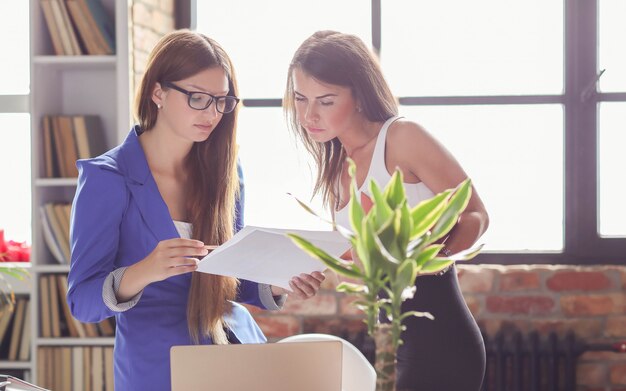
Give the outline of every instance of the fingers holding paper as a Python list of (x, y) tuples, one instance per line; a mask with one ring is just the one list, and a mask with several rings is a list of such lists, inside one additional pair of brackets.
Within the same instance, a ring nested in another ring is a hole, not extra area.
[(172, 276), (195, 271), (200, 258), (208, 254), (209, 250), (202, 241), (180, 238), (161, 241), (149, 255), (143, 260), (149, 267), (150, 273), (153, 281), (160, 281)]
[(303, 300), (308, 299), (316, 295), (320, 288), (321, 284), (326, 278), (322, 272), (315, 271), (310, 274), (303, 273), (297, 276), (292, 277), (289, 282), (290, 290), (274, 286), (271, 287), (273, 295), (289, 294), (287, 295)]

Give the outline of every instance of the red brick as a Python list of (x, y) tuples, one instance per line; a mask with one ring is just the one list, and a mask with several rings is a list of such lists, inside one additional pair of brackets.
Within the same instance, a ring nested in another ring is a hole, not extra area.
[(481, 330), (486, 334), (490, 336), (495, 336), (499, 331), (507, 334), (519, 331), (524, 335), (528, 333), (531, 329), (530, 322), (524, 319), (517, 319), (513, 320), (498, 318), (489, 318), (485, 319), (477, 319), (477, 322)]
[(607, 315), (615, 312), (619, 305), (613, 297), (608, 295), (596, 295), (592, 296), (565, 296), (561, 297), (560, 302), (563, 313), (568, 316), (588, 316)]
[(337, 313), (337, 300), (335, 295), (333, 294), (318, 293), (317, 295), (306, 300), (295, 299), (293, 298), (288, 298), (281, 312), (286, 314), (309, 315), (332, 315)]
[(340, 313), (343, 315), (348, 315), (363, 316), (365, 315), (363, 311), (357, 308), (357, 307), (354, 303), (354, 301), (358, 300), (358, 297), (354, 295), (341, 295), (339, 301)]
[(466, 295), (465, 298), (466, 303), (470, 311), (475, 318), (477, 318), (480, 314), (481, 308), (481, 304), (480, 299), (475, 296)]
[(610, 376), (611, 382), (612, 384), (621, 385), (626, 385), (626, 364), (616, 364), (618, 365), (613, 365), (610, 369)]
[(560, 272), (547, 279), (546, 284), (549, 289), (555, 291), (594, 291), (607, 289), (611, 287), (611, 281), (604, 272), (600, 272), (567, 271), (565, 272)]
[(301, 329), (301, 323), (298, 318), (291, 316), (257, 316), (255, 319), (264, 333), (269, 338), (282, 338), (299, 333)]
[(579, 363), (577, 366), (577, 385), (598, 386), (606, 384), (607, 376), (607, 370), (606, 366), (602, 364), (590, 363)]
[(586, 318), (582, 319), (572, 319), (561, 318), (557, 319), (531, 319), (532, 327), (542, 334), (546, 334), (553, 331), (560, 335), (564, 335), (570, 331), (574, 332), (577, 338), (583, 339), (596, 338), (602, 336), (604, 330), (603, 323), (600, 319), (590, 319)]
[(626, 338), (626, 316), (615, 316), (613, 317), (608, 317), (606, 323), (607, 321), (606, 328), (606, 337)]
[(494, 313), (525, 314), (548, 314), (554, 309), (555, 303), (551, 297), (539, 296), (487, 296), (486, 306), (488, 311)]
[(494, 270), (475, 266), (473, 267), (466, 266), (459, 271), (459, 281), (462, 292), (473, 293), (483, 293), (490, 292), (493, 287), (493, 282), (495, 274)]
[(518, 271), (507, 273), (501, 275), (499, 281), (499, 289), (502, 291), (516, 291), (537, 290), (540, 286), (540, 275), (535, 272), (525, 272)]
[(303, 333), (322, 333), (335, 335), (344, 337), (345, 336), (350, 336), (351, 338), (346, 338), (350, 339), (358, 334), (366, 332), (367, 327), (363, 320), (359, 318), (328, 318), (306, 317), (303, 322)]
[[(592, 361), (596, 362), (600, 361), (609, 362), (623, 362), (625, 358), (623, 353), (620, 353), (608, 351), (589, 351), (582, 354), (579, 361)], [(612, 344), (613, 341), (599, 340), (592, 340), (586, 342), (593, 343), (601, 343)]]
[(324, 272), (325, 277), (326, 277), (324, 281), (322, 283), (320, 289), (323, 291), (332, 291), (334, 292), (336, 287), (339, 283), (339, 281), (338, 277), (336, 273), (330, 270)]

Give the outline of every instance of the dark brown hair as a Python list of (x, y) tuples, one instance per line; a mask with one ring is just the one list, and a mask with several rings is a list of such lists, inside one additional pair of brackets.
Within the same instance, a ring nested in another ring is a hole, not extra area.
[[(224, 115), (207, 140), (194, 144), (186, 160), (186, 166), (190, 177), (187, 204), (190, 221), (193, 226), (193, 237), (207, 244), (221, 244), (233, 236), (234, 210), (239, 187), (236, 163), (236, 138), (237, 110)], [(234, 70), (230, 58), (219, 44), (205, 35), (187, 30), (179, 30), (168, 34), (159, 41), (151, 52), (135, 101), (136, 115), (142, 131), (150, 131), (156, 123), (158, 110), (151, 97), (156, 83), (175, 82), (192, 76), (208, 68), (219, 67), (223, 69), (228, 79), (228, 95), (237, 96), (238, 92)], [(238, 279), (203, 273), (193, 273), (187, 308), (188, 327), (192, 340), (197, 343), (204, 337), (211, 337), (214, 343), (227, 344), (223, 315), (232, 311), (229, 301), (235, 298), (238, 287)]]
[(289, 67), (287, 84), (283, 102), (284, 110), (288, 125), (291, 130), (315, 159), (317, 167), (317, 177), (313, 194), (321, 193), (325, 204), (331, 208), (335, 206), (336, 198), (335, 189), (341, 170), (341, 165), (346, 158), (345, 153), (337, 137), (322, 144), (311, 139), (305, 129), (298, 123), (295, 105), (293, 81), (293, 72), (296, 67), (321, 82), (350, 88), (355, 99), (367, 120), (374, 122), (383, 122), (398, 113), (397, 102), (385, 80), (377, 58), (358, 36), (331, 31), (318, 31), (303, 42), (295, 53)]

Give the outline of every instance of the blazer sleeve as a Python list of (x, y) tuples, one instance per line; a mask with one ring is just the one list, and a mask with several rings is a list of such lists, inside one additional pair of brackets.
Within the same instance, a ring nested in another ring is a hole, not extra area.
[(105, 305), (102, 292), (105, 279), (115, 268), (114, 264), (118, 251), (120, 232), (120, 225), (127, 206), (129, 197), (124, 177), (113, 168), (97, 160), (82, 160), (77, 163), (79, 174), (78, 184), (72, 208), (70, 236), (72, 249), (70, 271), (68, 277), (69, 286), (67, 299), (72, 315), (77, 319), (84, 322), (98, 322), (116, 314)]

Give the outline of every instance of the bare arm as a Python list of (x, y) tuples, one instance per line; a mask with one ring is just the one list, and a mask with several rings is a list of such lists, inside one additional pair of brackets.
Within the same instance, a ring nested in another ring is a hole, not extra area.
[[(386, 161), (388, 169), (398, 167), (403, 171), (405, 182), (417, 183), (421, 181), (436, 194), (450, 188), (454, 188), (468, 177), (464, 170), (448, 150), (422, 127), (412, 122), (402, 121), (390, 129), (387, 141), (387, 154)], [(467, 207), (460, 217), (456, 225), (445, 242), (446, 247), (453, 253), (467, 249), (474, 245), (486, 230), (489, 224), (489, 218), (484, 205), (474, 186), (472, 195)]]

